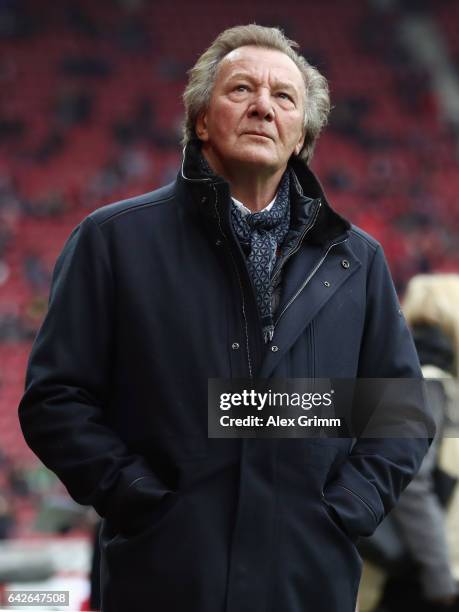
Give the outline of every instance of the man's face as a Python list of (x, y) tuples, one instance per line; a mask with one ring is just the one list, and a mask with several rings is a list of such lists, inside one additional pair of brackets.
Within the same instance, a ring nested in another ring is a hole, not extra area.
[(203, 145), (203, 149), (214, 170), (233, 169), (242, 165), (272, 173), (284, 169), (292, 153), (299, 154), (304, 140), (304, 118), (305, 88), (303, 78), (297, 66), (287, 55), (277, 50), (246, 46), (235, 49), (222, 60), (218, 70), (208, 109), (199, 116), (196, 123), (196, 132)]

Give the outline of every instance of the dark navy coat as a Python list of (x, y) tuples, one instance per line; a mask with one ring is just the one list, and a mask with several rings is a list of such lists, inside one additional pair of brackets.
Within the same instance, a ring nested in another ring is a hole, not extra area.
[(55, 267), (48, 314), (33, 346), (19, 415), (26, 441), (46, 465), (60, 477), (76, 501), (94, 506), (104, 519), (101, 537), (103, 612), (353, 612), (362, 564), (355, 545), (359, 536), (371, 534), (415, 474), (428, 447), (427, 439), (360, 439), (353, 447), (351, 439), (209, 439), (207, 433), (207, 378), (288, 377), (420, 377), (419, 363), (379, 243), (332, 210), (312, 172), (298, 161), (291, 161), (298, 180), (292, 182), (291, 197), (294, 222), (291, 252), (282, 269), (282, 287), (273, 341), (264, 346), (255, 297), (243, 254), (230, 225), (230, 187), (221, 178), (200, 177), (191, 148), (176, 182), (157, 191), (96, 210), (73, 231)]

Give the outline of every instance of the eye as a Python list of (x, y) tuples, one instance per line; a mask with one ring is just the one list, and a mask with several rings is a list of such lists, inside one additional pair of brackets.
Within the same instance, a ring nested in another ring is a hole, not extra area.
[(234, 87), (234, 91), (241, 92), (249, 91), (247, 90), (249, 89), (248, 86), (246, 84), (239, 84)]
[(292, 102), (293, 102), (293, 98), (286, 92), (280, 91), (282, 92), (278, 92), (277, 96), (281, 98), (282, 99), (288, 100)]

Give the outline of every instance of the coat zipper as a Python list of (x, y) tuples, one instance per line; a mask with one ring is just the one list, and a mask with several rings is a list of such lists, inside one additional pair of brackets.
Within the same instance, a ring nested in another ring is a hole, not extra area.
[(288, 302), (284, 307), (276, 321), (273, 328), (276, 328), (279, 322), (287, 310), (312, 279), (322, 265), (328, 254), (332, 248), (347, 241), (348, 239), (347, 237), (346, 239), (333, 243), (329, 246), (325, 253), (311, 272), (305, 280), (301, 287), (297, 291)]
[[(236, 261), (235, 260), (231, 248), (229, 248), (230, 256), (235, 269), (241, 294), (242, 308), (242, 312), (244, 324), (245, 341), (249, 372), (249, 378), (253, 379), (252, 362), (250, 352), (248, 329), (248, 324), (246, 312), (246, 307), (243, 287), (242, 282)], [(211, 185), (215, 194), (214, 207), (218, 221), (219, 229), (222, 236), (227, 240), (227, 237), (222, 227), (220, 214), (218, 208), (218, 196), (217, 191), (214, 185)]]

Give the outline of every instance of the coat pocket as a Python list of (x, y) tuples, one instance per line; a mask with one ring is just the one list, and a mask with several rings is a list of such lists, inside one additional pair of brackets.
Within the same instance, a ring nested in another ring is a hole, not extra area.
[(182, 497), (176, 492), (168, 492), (154, 507), (146, 507), (134, 515), (128, 518), (122, 527), (116, 527), (112, 525), (109, 519), (104, 521), (102, 533), (102, 541), (105, 546), (110, 548), (128, 541), (133, 543), (163, 527), (173, 513), (175, 508), (182, 501)]

